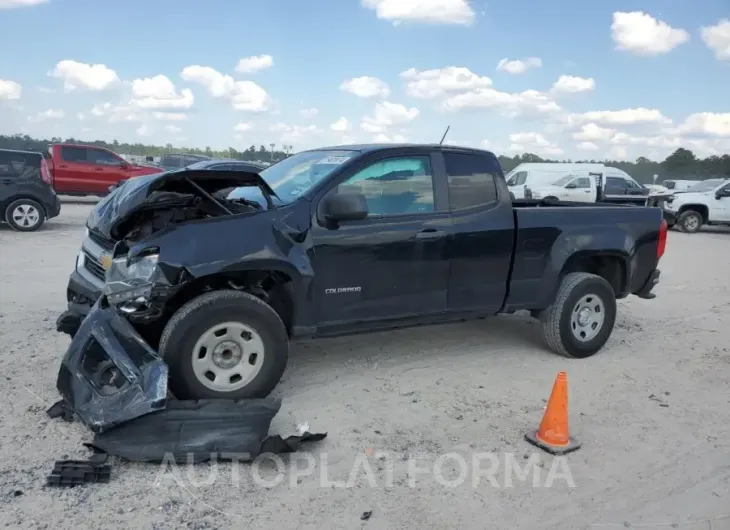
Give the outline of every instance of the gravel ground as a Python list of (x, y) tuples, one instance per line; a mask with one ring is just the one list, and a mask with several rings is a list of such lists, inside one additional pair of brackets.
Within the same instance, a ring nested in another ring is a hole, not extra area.
[[(22, 234), (0, 227), (0, 394), (6, 399), (0, 408), (0, 525), (23, 529), (190, 528), (395, 528), (578, 528), (627, 527), (730, 528), (730, 479), (730, 344), (729, 231), (708, 231), (693, 235), (670, 233), (657, 300), (622, 300), (616, 328), (606, 348), (592, 359), (567, 361), (544, 348), (535, 322), (519, 315), (482, 321), (329, 340), (293, 345), (286, 377), (275, 393), (285, 402), (271, 429), (287, 435), (299, 421), (309, 421), (312, 431), (327, 431), (329, 438), (284, 461), (282, 481), (276, 486), (276, 463), (183, 467), (164, 471), (156, 466), (114, 462), (112, 482), (66, 490), (44, 488), (45, 477), (56, 459), (89, 457), (80, 443), (90, 437), (84, 426), (48, 419), (44, 410), (58, 398), (55, 385), (58, 364), (69, 338), (54, 331), (55, 318), (65, 307), (64, 288), (83, 234), (83, 222), (91, 206), (78, 201), (64, 206), (62, 216), (35, 233)], [(557, 371), (569, 372), (572, 435), (584, 446), (561, 461), (536, 451), (523, 440), (524, 433), (537, 427)], [(492, 481), (475, 473), (474, 453), (494, 463)], [(446, 453), (462, 455), (467, 479), (459, 483), (458, 460)], [(531, 461), (539, 464), (521, 481), (513, 463), (525, 470)], [(416, 476), (411, 466), (427, 469)]]

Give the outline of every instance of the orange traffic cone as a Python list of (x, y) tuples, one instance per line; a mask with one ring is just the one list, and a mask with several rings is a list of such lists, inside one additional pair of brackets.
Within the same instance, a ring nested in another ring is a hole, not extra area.
[(567, 374), (563, 372), (558, 372), (544, 415), (537, 432), (528, 433), (525, 437), (527, 441), (553, 455), (562, 455), (577, 450), (582, 445), (569, 438), (568, 415), (568, 401)]

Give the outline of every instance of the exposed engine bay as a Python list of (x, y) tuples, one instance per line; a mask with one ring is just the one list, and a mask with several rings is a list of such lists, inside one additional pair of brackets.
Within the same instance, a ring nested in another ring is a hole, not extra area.
[[(112, 234), (118, 240), (124, 239), (130, 242), (141, 241), (173, 224), (224, 216), (251, 213), (265, 208), (256, 201), (240, 198), (232, 200), (226, 197), (239, 186), (231, 185), (231, 178), (220, 177), (195, 180), (192, 176), (162, 182), (158, 189), (149, 192), (145, 199), (126, 216), (115, 225)], [(270, 197), (262, 190), (270, 206)]]
[(184, 193), (165, 191), (153, 192), (149, 197), (144, 207), (118, 227), (119, 232), (126, 232), (125, 239), (132, 241), (141, 241), (162, 230), (171, 224), (177, 224), (189, 221), (218, 217), (226, 215), (247, 213), (260, 210), (261, 206), (254, 202), (242, 200), (230, 201), (224, 198), (233, 188), (229, 188), (224, 192), (217, 192), (213, 195), (216, 201), (190, 193)]

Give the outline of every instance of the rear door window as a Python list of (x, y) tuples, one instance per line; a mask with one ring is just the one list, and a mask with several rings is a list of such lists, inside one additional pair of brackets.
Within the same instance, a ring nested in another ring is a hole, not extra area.
[(497, 201), (496, 177), (500, 170), (497, 160), (491, 160), (488, 156), (473, 154), (444, 152), (443, 156), (447, 172), (451, 210), (458, 210), (491, 204)]
[(82, 147), (61, 146), (61, 157), (64, 161), (68, 162), (81, 163), (87, 162), (88, 158), (87, 153), (87, 148)]
[(627, 185), (625, 180), (621, 178), (615, 177), (607, 177), (606, 182), (606, 193), (625, 193), (627, 189)]

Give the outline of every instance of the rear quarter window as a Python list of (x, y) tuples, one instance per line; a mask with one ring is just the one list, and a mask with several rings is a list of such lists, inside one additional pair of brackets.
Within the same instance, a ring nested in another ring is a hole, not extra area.
[(40, 177), (41, 162), (42, 154), (7, 151), (0, 151), (0, 178), (11, 179)]
[(498, 198), (497, 194), (496, 179), (502, 172), (496, 157), (478, 154), (458, 153), (446, 152), (443, 154), (448, 181), (451, 210), (458, 210), (496, 203)]

